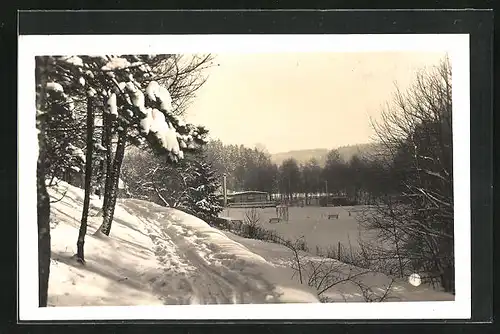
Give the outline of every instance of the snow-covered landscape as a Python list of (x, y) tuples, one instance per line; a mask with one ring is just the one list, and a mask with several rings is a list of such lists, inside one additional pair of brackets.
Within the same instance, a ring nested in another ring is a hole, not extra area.
[[(91, 202), (88, 234), (86, 240), (86, 265), (81, 265), (75, 261), (75, 239), (78, 233), (84, 191), (61, 181), (58, 186), (50, 190), (51, 197), (61, 200), (51, 206), (51, 224), (52, 252), (49, 287), (49, 306), (115, 306), (180, 304), (255, 303), (309, 303), (319, 302), (317, 291), (305, 284), (299, 284), (291, 268), (292, 254), (288, 248), (278, 244), (240, 237), (229, 232), (223, 232), (211, 227), (199, 219), (175, 209), (166, 208), (150, 202), (134, 199), (120, 199), (117, 204), (113, 226), (113, 234), (108, 237), (97, 232), (102, 218), (99, 214), (102, 203), (96, 196)], [(390, 293), (394, 300), (406, 301), (419, 300), (453, 300), (453, 295), (438, 292), (424, 285), (414, 287), (403, 280), (393, 285)], [(358, 287), (349, 282), (338, 284), (324, 294), (331, 301), (364, 301)], [(389, 282), (388, 276), (371, 273), (362, 278), (365, 284), (376, 291), (383, 291)], [(362, 270), (342, 265), (343, 274), (347, 276), (351, 270)], [(313, 261), (324, 261), (324, 259), (310, 254), (303, 254)]]
[[(264, 304), (299, 305), (382, 303), (425, 301), (455, 301), (454, 233), (451, 140), (451, 70), (447, 55), (432, 56), (433, 70), (420, 71), (420, 56), (393, 57), (412, 68), (393, 75), (408, 81), (406, 86), (393, 92), (394, 103), (379, 111), (375, 120), (360, 112), (386, 100), (392, 89), (387, 81), (379, 95), (369, 95), (380, 83), (364, 86), (364, 71), (373, 71), (386, 64), (384, 56), (355, 54), (356, 62), (342, 56), (315, 55), (131, 54), (125, 55), (36, 56), (35, 65), (37, 148), (36, 185), (38, 241), (38, 306), (61, 310), (65, 307)], [(324, 73), (320, 63), (336, 72), (353, 79), (349, 84), (339, 75), (320, 85), (304, 87), (303, 82), (313, 82)], [(329, 85), (346, 91), (332, 101)], [(344, 97), (360, 88), (366, 99)], [(277, 84), (265, 86), (263, 76)], [(314, 104), (304, 105), (306, 94)], [(307, 119), (321, 120), (309, 125)]]
[[(79, 265), (74, 258), (75, 250), (74, 239), (77, 235), (83, 197), (83, 190), (61, 183), (59, 190), (62, 194), (67, 190), (65, 197), (53, 205), (52, 220), (58, 223), (51, 228), (52, 246), (51, 275), (49, 285), (49, 306), (122, 305), (249, 303), (318, 302), (314, 291), (293, 282), (287, 270), (268, 261), (241, 244), (197, 218), (177, 210), (163, 207), (145, 201), (130, 199), (121, 200), (117, 205), (114, 224), (113, 236), (108, 237), (96, 232), (100, 224), (99, 217), (90, 217), (89, 222), (89, 234), (86, 240), (86, 266)], [(93, 199), (91, 215), (96, 215), (100, 206), (98, 200)], [(60, 193), (53, 194), (60, 197)]]
[[(259, 214), (260, 219), (259, 224), (269, 230), (274, 230), (284, 237), (291, 239), (295, 239), (303, 237), (308, 246), (313, 250), (317, 247), (325, 249), (336, 245), (340, 242), (343, 245), (357, 248), (360, 234), (367, 237), (369, 233), (361, 228), (356, 220), (357, 211), (364, 210), (363, 206), (355, 207), (350, 206), (342, 207), (289, 207), (289, 221), (278, 223), (269, 223), (270, 219), (276, 216), (275, 208), (271, 208), (257, 209)], [(244, 220), (245, 214), (247, 210), (240, 208), (224, 208), (222, 215), (235, 219)], [(338, 214), (338, 219), (327, 219), (330, 214)]]

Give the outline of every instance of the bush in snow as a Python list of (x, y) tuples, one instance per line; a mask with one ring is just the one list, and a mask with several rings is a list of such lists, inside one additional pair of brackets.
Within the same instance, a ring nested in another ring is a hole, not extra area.
[(219, 178), (212, 166), (205, 158), (202, 154), (197, 154), (197, 160), (193, 159), (189, 162), (192, 166), (191, 174), (187, 182), (187, 190), (184, 202), (181, 207), (189, 213), (194, 215), (207, 222), (212, 223), (223, 209), (215, 194), (220, 186)]

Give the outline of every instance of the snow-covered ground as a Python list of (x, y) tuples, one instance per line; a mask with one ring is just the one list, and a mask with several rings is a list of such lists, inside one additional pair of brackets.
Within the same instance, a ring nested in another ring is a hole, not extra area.
[(111, 233), (108, 237), (96, 232), (102, 220), (99, 211), (102, 202), (92, 197), (88, 231), (85, 244), (85, 265), (78, 264), (74, 258), (84, 191), (62, 182), (56, 188), (48, 189), (53, 201), (58, 201), (51, 204), (51, 233), (52, 255), (49, 285), (49, 306), (105, 306), (181, 304), (271, 303), (318, 302), (315, 291), (307, 286), (298, 284), (289, 274), (287, 269), (270, 262), (240, 243), (229, 238), (222, 232), (209, 226), (205, 222), (178, 210), (162, 207), (149, 202), (133, 199), (122, 199), (118, 201)]
[[(290, 303), (328, 301), (366, 301), (359, 286), (348, 280), (334, 285), (318, 297), (317, 289), (306, 284), (311, 277), (311, 265), (320, 264), (335, 271), (333, 278), (339, 281), (351, 275), (362, 273), (364, 269), (352, 267), (334, 260), (322, 258), (305, 253), (299, 254), (304, 265), (303, 284), (299, 283), (297, 271), (293, 269), (293, 253), (285, 246), (241, 237), (212, 228), (201, 220), (180, 211), (137, 199), (119, 199), (111, 232), (109, 237), (96, 233), (102, 221), (99, 209), (102, 204), (97, 198), (92, 197), (88, 231), (85, 244), (85, 265), (78, 264), (74, 258), (84, 191), (63, 182), (48, 191), (56, 202), (51, 204), (51, 232), (52, 254), (49, 288), (49, 306), (119, 306), (179, 304)], [(408, 301), (423, 300), (430, 301), (453, 300), (453, 296), (433, 290), (427, 286), (414, 287), (402, 280), (393, 283), (389, 292), (390, 300)], [(383, 295), (390, 281), (390, 277), (377, 273), (366, 273), (355, 278), (364, 286), (369, 288), (371, 293)]]
[[(355, 218), (357, 214), (355, 210), (360, 210), (360, 208), (350, 207), (321, 207), (308, 206), (304, 207), (289, 207), (289, 221), (285, 221), (278, 223), (269, 223), (270, 218), (276, 217), (276, 208), (256, 208), (258, 214), (260, 218), (259, 224), (269, 230), (275, 230), (282, 236), (288, 239), (293, 240), (303, 237), (311, 250), (315, 250), (317, 246), (325, 250), (330, 247), (337, 247), (338, 241), (348, 249), (351, 245), (353, 248), (358, 247), (358, 239), (361, 232), (362, 238), (369, 238), (369, 234), (359, 229), (359, 225)], [(242, 208), (227, 208), (220, 214), (223, 216), (243, 220), (248, 209)], [(330, 214), (338, 214), (338, 219), (327, 219)]]
[[(391, 285), (391, 278), (381, 273), (376, 273), (360, 268), (345, 264), (333, 259), (324, 258), (301, 252), (299, 257), (303, 267), (303, 279), (304, 283), (312, 279), (313, 274), (312, 265), (321, 268), (323, 273), (330, 270), (328, 277), (335, 283), (333, 287), (324, 292), (321, 296), (332, 302), (365, 302), (367, 297), (376, 301), (378, 297), (383, 296), (388, 289), (385, 301), (447, 301), (454, 300), (454, 295), (438, 291), (427, 285), (414, 286), (402, 279), (395, 279)], [(237, 242), (242, 244), (251, 251), (261, 256), (279, 268), (298, 281), (297, 271), (292, 269), (294, 265), (293, 254), (290, 249), (282, 245), (258, 240), (243, 238), (232, 233), (225, 232), (228, 237)], [(354, 278), (350, 280), (339, 282), (350, 276)], [(363, 288), (353, 282), (360, 282)], [(319, 279), (326, 277), (319, 274)], [(363, 290), (370, 295), (363, 295)], [(325, 281), (321, 288), (327, 285)], [(315, 284), (318, 286), (318, 279)], [(339, 281), (338, 285), (335, 281)]]
[[(279, 223), (270, 223), (269, 219), (277, 216), (275, 208), (257, 208), (257, 213), (260, 218), (258, 224), (268, 230), (274, 230), (282, 237), (292, 241), (300, 238), (305, 241), (311, 253), (315, 253), (317, 246), (324, 251), (331, 247), (335, 248), (339, 242), (348, 249), (351, 247), (355, 250), (359, 246), (358, 237), (370, 238), (370, 234), (361, 229), (355, 218), (361, 207), (289, 207), (289, 221), (283, 221)], [(384, 294), (390, 284), (390, 289), (387, 301), (429, 301), (454, 300), (454, 296), (437, 290), (426, 284), (416, 286), (410, 285), (406, 279), (395, 279), (391, 285), (391, 278), (381, 273), (368, 272), (368, 270), (341, 263), (333, 259), (328, 259), (303, 252), (301, 262), (304, 267), (304, 282), (312, 275), (313, 268), (318, 266), (323, 270), (331, 270), (334, 280), (342, 280), (349, 276), (357, 275), (354, 281), (362, 283), (362, 289), (351, 280), (336, 284), (321, 295), (321, 297), (327, 297), (329, 301), (365, 301), (369, 296), (363, 295), (363, 288), (368, 293)], [(226, 234), (232, 239), (244, 245), (253, 252), (257, 253), (278, 266), (284, 266), (297, 280), (297, 271), (290, 268), (293, 263), (293, 255), (287, 247), (278, 244), (243, 238), (228, 232)], [(234, 219), (245, 220), (245, 214), (248, 209), (240, 208), (226, 208), (220, 215)], [(329, 214), (338, 214), (338, 219), (328, 219)], [(377, 296), (371, 296), (375, 301)]]

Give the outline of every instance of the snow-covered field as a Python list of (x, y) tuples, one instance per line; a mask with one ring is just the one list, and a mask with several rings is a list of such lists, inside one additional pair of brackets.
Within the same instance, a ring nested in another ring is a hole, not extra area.
[[(231, 233), (217, 230), (200, 220), (180, 211), (137, 199), (119, 199), (111, 232), (109, 238), (96, 232), (103, 218), (99, 216), (100, 200), (92, 198), (85, 252), (86, 263), (83, 267), (74, 260), (84, 191), (61, 182), (58, 188), (49, 189), (49, 193), (57, 200), (67, 191), (63, 199), (51, 205), (51, 220), (52, 256), (49, 286), (49, 306), (101, 306), (187, 304), (276, 303), (319, 302), (316, 289), (298, 282), (297, 272), (292, 269), (293, 259), (291, 251), (282, 245), (242, 238)], [(404, 281), (394, 282), (390, 291), (393, 300), (453, 300), (453, 296), (435, 291), (426, 286), (413, 287)], [(358, 286), (351, 282), (347, 281), (335, 285), (320, 296), (331, 301), (365, 301)], [(301, 253), (303, 263), (322, 263), (335, 268), (339, 279), (363, 271), (330, 259), (319, 258), (310, 254)], [(390, 280), (387, 276), (375, 273), (359, 276), (359, 281), (376, 293), (383, 294)], [(342, 223), (340, 219), (327, 221), (331, 224)], [(309, 278), (304, 270), (304, 283)], [(331, 239), (339, 236), (326, 235)], [(290, 217), (294, 215), (291, 208)]]
[[(278, 223), (269, 223), (269, 219), (276, 217), (276, 208), (256, 208), (260, 218), (259, 222), (264, 228), (277, 231), (283, 237), (290, 240), (294, 240), (303, 237), (310, 249), (315, 250), (316, 246), (326, 249), (330, 247), (337, 247), (338, 242), (348, 248), (358, 246), (358, 238), (361, 232), (363, 238), (368, 238), (369, 234), (359, 229), (359, 226), (355, 218), (356, 214), (356, 210), (361, 210), (361, 207), (319, 207), (308, 206), (304, 207), (289, 207), (289, 220)], [(248, 209), (240, 208), (227, 208), (220, 214), (223, 216), (243, 220)], [(328, 219), (329, 214), (338, 214), (338, 219)], [(350, 217), (348, 211), (352, 211)]]

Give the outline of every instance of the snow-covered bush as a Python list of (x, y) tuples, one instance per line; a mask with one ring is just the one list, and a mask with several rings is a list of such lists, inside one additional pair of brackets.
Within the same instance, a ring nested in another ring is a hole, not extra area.
[(223, 209), (215, 193), (218, 189), (220, 185), (219, 178), (212, 166), (203, 155), (199, 154), (196, 158), (197, 160), (190, 161), (192, 168), (191, 174), (188, 179), (186, 196), (182, 208), (186, 211), (204, 220), (209, 223), (212, 223), (213, 221)]
[(130, 194), (135, 197), (145, 199), (159, 204), (177, 208), (194, 215), (212, 224), (222, 208), (215, 194), (219, 186), (219, 178), (209, 163), (205, 162), (202, 154), (189, 154), (176, 164), (168, 164), (163, 159), (154, 156), (151, 152), (133, 149), (124, 157), (123, 179), (128, 183)]

